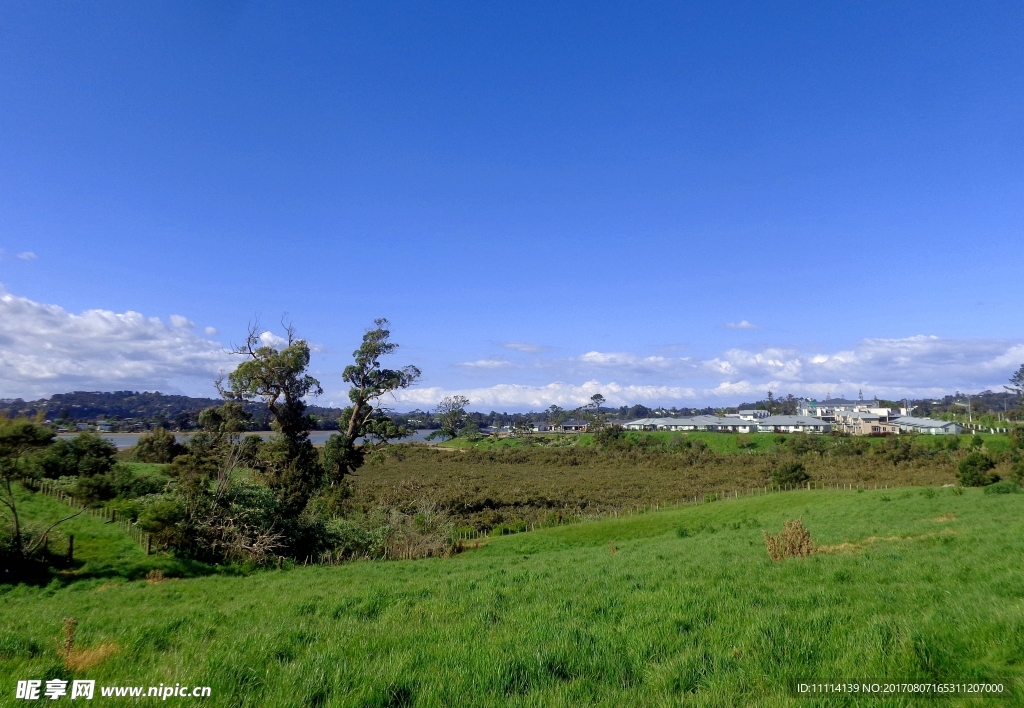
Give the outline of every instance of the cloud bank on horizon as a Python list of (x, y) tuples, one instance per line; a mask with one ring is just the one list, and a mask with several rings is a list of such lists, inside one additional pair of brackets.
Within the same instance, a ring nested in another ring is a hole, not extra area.
[(195, 334), (193, 323), (183, 316), (170, 315), (169, 323), (131, 311), (120, 313), (99, 309), (73, 314), (56, 305), (38, 303), (26, 298), (13, 295), (0, 286), (0, 397), (36, 398), (74, 390), (158, 390), (166, 392), (212, 392), (211, 380), (233, 363), (222, 345)]
[[(501, 345), (535, 357), (517, 362), (496, 358), (465, 362), (458, 365), (494, 377), (495, 382), (480, 386), (438, 385), (411, 388), (396, 395), (397, 406), (432, 407), (441, 397), (458, 393), (469, 397), (472, 409), (539, 409), (553, 404), (573, 408), (599, 392), (613, 405), (730, 405), (763, 397), (769, 388), (779, 394), (852, 396), (861, 388), (866, 396), (893, 398), (938, 396), (957, 390), (998, 390), (1024, 359), (1024, 341), (1008, 339), (954, 339), (918, 335), (896, 339), (868, 338), (841, 352), (806, 351), (798, 347), (767, 347), (756, 351), (734, 348), (710, 358), (650, 356), (627, 352), (589, 351), (574, 357), (542, 357), (551, 348), (519, 343)], [(237, 364), (222, 344), (209, 338), (218, 333), (210, 327), (198, 335), (195, 324), (185, 316), (173, 314), (166, 321), (131, 311), (120, 313), (95, 308), (75, 315), (56, 305), (39, 303), (10, 293), (0, 286), (0, 397), (36, 398), (73, 390), (151, 390), (211, 395), (213, 378)], [(515, 381), (525, 369), (545, 374), (551, 382), (531, 385)], [(284, 341), (269, 332), (261, 335), (266, 344), (278, 345)], [(327, 396), (345, 400), (344, 391), (329, 391)]]

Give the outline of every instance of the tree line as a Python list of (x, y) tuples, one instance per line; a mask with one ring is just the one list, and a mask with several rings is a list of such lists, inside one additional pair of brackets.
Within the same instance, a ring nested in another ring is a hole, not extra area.
[[(322, 392), (321, 383), (309, 373), (311, 347), (288, 326), (286, 340), (279, 348), (260, 341), (258, 324), (251, 326), (244, 343), (236, 351), (243, 361), (216, 385), (222, 400), (198, 414), (199, 431), (183, 445), (162, 429), (143, 437), (134, 452), (136, 461), (168, 462), (165, 479), (141, 474), (115, 462), (115, 447), (93, 433), (58, 441), (52, 428), (38, 419), (0, 417), (0, 500), (9, 523), (0, 539), (0, 554), (25, 561), (45, 543), (51, 527), (27, 540), (18, 498), (40, 478), (47, 477), (65, 485), (77, 498), (96, 503), (118, 496), (134, 500), (139, 524), (169, 550), (200, 560), (265, 562), (275, 557), (317, 557), (338, 548), (339, 534), (351, 536), (354, 529), (333, 522), (344, 519), (344, 501), (352, 493), (346, 481), (378, 447), (409, 434), (408, 428), (396, 423), (383, 403), (386, 395), (413, 385), (422, 374), (416, 366), (388, 369), (380, 360), (396, 350), (386, 319), (377, 319), (341, 376), (349, 386), (349, 405), (339, 411), (337, 431), (320, 450), (314, 447), (308, 434), (317, 427), (306, 400)], [(266, 440), (243, 434), (252, 423), (251, 405), (257, 404), (267, 411), (275, 434)]]

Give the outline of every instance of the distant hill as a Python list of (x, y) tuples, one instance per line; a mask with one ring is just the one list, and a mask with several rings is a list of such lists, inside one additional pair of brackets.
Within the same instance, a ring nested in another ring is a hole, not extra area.
[[(36, 416), (41, 412), (45, 419), (70, 423), (103, 420), (111, 421), (117, 427), (125, 429), (136, 427), (146, 428), (158, 426), (176, 429), (188, 429), (196, 427), (199, 413), (206, 408), (219, 406), (224, 402), (220, 399), (191, 397), (150, 392), (119, 391), (111, 392), (87, 392), (79, 391), (55, 395), (47, 399), (28, 401), (21, 399), (0, 399), (0, 412), (10, 416)], [(310, 406), (308, 411), (317, 418), (320, 429), (335, 429), (342, 409)], [(256, 429), (268, 429), (270, 420), (265, 405), (258, 403), (249, 403), (244, 406), (252, 414)]]

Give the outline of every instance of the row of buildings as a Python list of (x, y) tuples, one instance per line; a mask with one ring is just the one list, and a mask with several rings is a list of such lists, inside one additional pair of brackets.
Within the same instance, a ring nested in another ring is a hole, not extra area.
[(911, 432), (934, 435), (961, 434), (964, 427), (954, 422), (905, 416), (883, 421), (868, 415), (860, 416), (851, 414), (830, 422), (816, 417), (797, 415), (772, 415), (749, 421), (734, 415), (719, 416), (705, 415), (686, 418), (646, 418), (624, 423), (623, 428), (630, 430), (699, 431), (745, 433), (765, 432), (822, 434), (837, 430), (855, 435), (887, 435)]
[(703, 431), (747, 433), (760, 432), (823, 434), (836, 430), (855, 435), (890, 435), (910, 432), (933, 435), (961, 434), (964, 427), (954, 422), (911, 416), (908, 408), (893, 409), (883, 406), (877, 401), (829, 399), (819, 402), (812, 399), (800, 399), (798, 403), (796, 415), (772, 415), (766, 410), (741, 410), (737, 413), (723, 416), (704, 415), (685, 418), (645, 418), (626, 423), (623, 427), (632, 430)]

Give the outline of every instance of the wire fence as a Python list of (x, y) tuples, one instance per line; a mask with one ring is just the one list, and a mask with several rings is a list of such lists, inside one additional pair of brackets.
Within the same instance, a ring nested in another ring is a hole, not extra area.
[(993, 427), (972, 423), (961, 423), (964, 427), (966, 429), (976, 432), (987, 432), (993, 434), (1007, 434), (1010, 432), (1010, 428), (1004, 427)]

